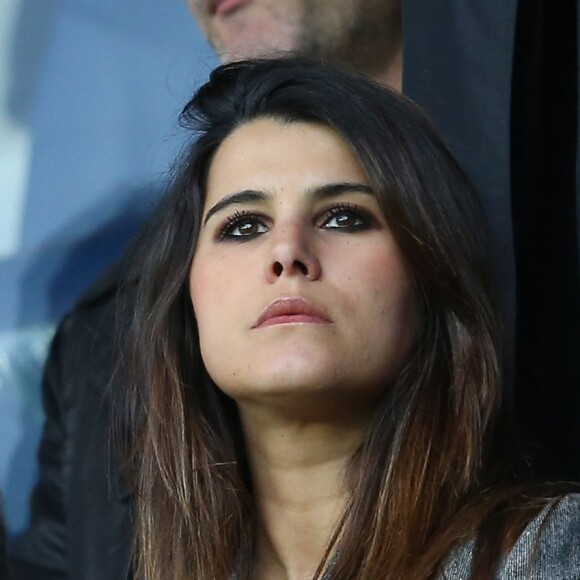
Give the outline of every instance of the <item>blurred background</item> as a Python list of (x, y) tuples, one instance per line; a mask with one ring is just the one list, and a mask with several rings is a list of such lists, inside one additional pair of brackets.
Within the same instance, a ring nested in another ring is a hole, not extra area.
[(0, 7), (0, 488), (4, 495), (9, 538), (26, 526), (28, 497), (35, 480), (35, 457), (42, 424), (40, 381), (42, 366), (55, 325), (79, 296), (117, 257), (164, 187), (171, 161), (184, 141), (176, 122), (179, 111), (217, 62), (188, 13), (183, 0), (2, 0)]

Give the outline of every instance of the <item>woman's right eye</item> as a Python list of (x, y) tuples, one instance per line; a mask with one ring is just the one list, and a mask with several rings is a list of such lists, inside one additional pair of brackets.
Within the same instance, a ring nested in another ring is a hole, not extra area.
[(250, 214), (242, 212), (237, 212), (234, 215), (229, 217), (224, 225), (219, 229), (218, 236), (218, 240), (231, 240), (244, 241), (252, 239), (268, 231), (268, 227), (266, 226), (262, 217), (254, 214)]

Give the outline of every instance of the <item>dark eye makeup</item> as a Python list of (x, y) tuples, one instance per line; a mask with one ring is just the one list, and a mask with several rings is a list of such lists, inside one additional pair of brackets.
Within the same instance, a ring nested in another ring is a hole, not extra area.
[(370, 212), (354, 204), (348, 203), (339, 203), (325, 210), (321, 217), (321, 227), (325, 229), (333, 230), (339, 230), (347, 232), (354, 232), (364, 230), (369, 228), (377, 222)]
[(236, 211), (235, 213), (227, 217), (224, 223), (219, 227), (216, 238), (219, 241), (248, 241), (268, 231), (267, 221), (264, 215), (248, 211)]
[[(343, 233), (352, 233), (362, 231), (373, 227), (377, 221), (371, 212), (355, 204), (349, 203), (337, 203), (323, 210), (314, 220), (316, 226), (324, 230), (332, 230)], [(216, 241), (250, 241), (270, 230), (269, 219), (263, 214), (244, 210), (240, 210), (227, 217), (223, 224), (219, 226), (216, 236)]]

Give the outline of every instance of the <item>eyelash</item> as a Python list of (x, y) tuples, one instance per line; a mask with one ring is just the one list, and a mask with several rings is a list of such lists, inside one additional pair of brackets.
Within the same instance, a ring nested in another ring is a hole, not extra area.
[[(369, 212), (352, 203), (339, 203), (325, 210), (321, 216), (323, 226), (339, 215), (347, 213), (352, 215), (361, 223), (346, 227), (333, 227), (324, 229), (339, 230), (350, 232), (361, 231), (370, 228), (374, 222), (374, 219)], [(219, 228), (216, 238), (219, 241), (248, 241), (260, 235), (265, 232), (258, 232), (246, 235), (236, 235), (232, 233), (236, 228), (245, 223), (258, 222), (263, 226), (266, 219), (264, 215), (244, 210), (242, 211), (237, 211), (226, 219), (225, 223)]]
[(255, 222), (264, 221), (264, 216), (259, 214), (247, 211), (237, 211), (232, 215), (227, 217), (226, 222), (218, 229), (217, 239), (220, 241), (227, 241), (231, 240), (240, 241), (246, 241), (254, 238), (261, 234), (245, 235), (235, 235), (232, 233), (235, 229), (237, 227), (246, 222)]
[(354, 204), (350, 203), (338, 203), (325, 211), (323, 215), (324, 219), (323, 224), (327, 224), (332, 219), (342, 214), (349, 214), (357, 219), (360, 223), (356, 225), (348, 227), (344, 227), (328, 228), (331, 229), (342, 229), (350, 232), (357, 231), (361, 231), (369, 228), (374, 222), (374, 220), (369, 212)]

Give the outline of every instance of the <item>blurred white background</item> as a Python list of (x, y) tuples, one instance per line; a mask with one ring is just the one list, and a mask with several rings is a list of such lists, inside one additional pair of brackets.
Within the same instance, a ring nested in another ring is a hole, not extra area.
[(26, 525), (28, 497), (36, 477), (35, 457), (42, 424), (40, 378), (46, 350), (56, 323), (89, 285), (119, 257), (126, 243), (153, 206), (164, 187), (167, 171), (183, 140), (176, 123), (180, 109), (217, 62), (189, 14), (183, 0), (1, 0), (0, 5), (0, 488), (4, 496), (9, 535), (13, 536)]

